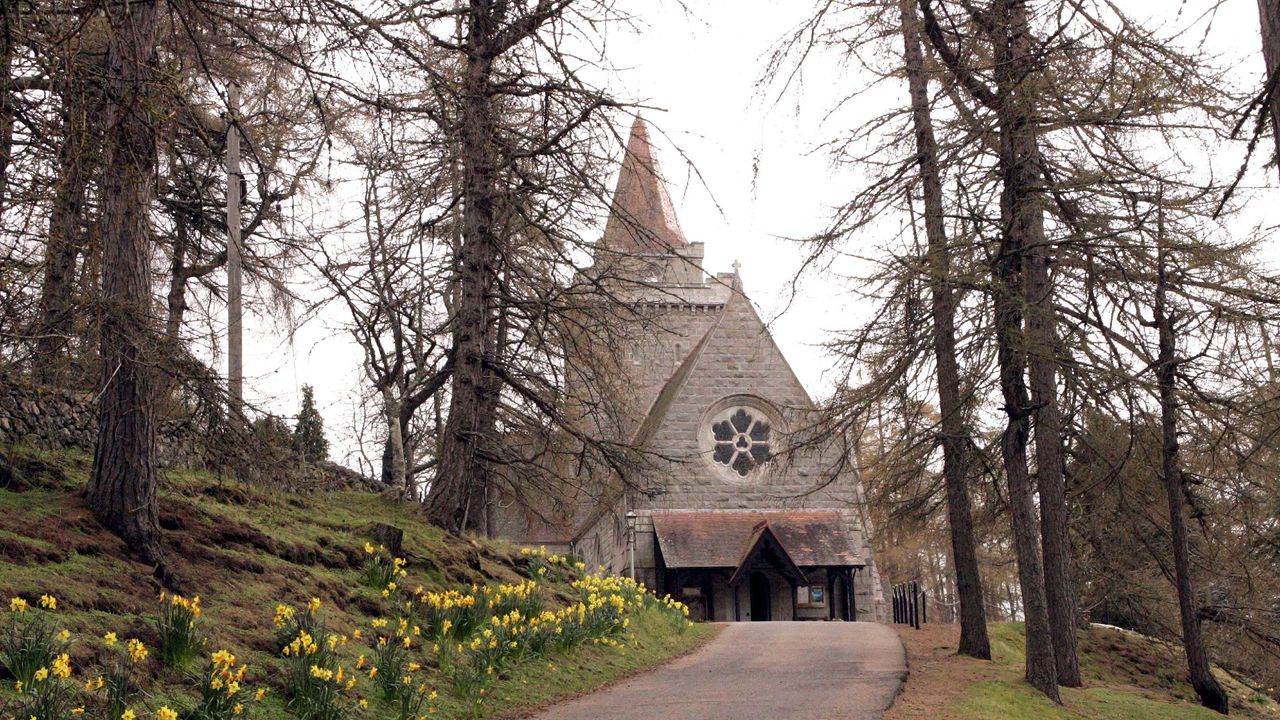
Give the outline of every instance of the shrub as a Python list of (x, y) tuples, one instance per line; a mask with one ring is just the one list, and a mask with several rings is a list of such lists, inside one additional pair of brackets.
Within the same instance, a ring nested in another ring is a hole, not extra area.
[(305, 384), (302, 388), (302, 404), (293, 434), (295, 447), (305, 460), (313, 462), (327, 460), (328, 444), (324, 434), (323, 420), (314, 402), (313, 388)]
[(159, 616), (156, 627), (160, 639), (159, 656), (162, 662), (175, 667), (182, 667), (199, 655), (203, 648), (205, 641), (199, 634), (196, 625), (202, 614), (199, 596), (189, 600), (179, 595), (167, 595), (161, 591), (159, 598), (160, 605)]

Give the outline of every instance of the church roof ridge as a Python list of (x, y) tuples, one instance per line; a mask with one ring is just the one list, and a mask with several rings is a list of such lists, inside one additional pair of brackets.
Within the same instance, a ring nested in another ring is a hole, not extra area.
[(625, 253), (643, 253), (664, 252), (689, 245), (681, 229), (652, 147), (646, 122), (637, 115), (631, 129), (605, 229), (602, 245), (612, 250)]

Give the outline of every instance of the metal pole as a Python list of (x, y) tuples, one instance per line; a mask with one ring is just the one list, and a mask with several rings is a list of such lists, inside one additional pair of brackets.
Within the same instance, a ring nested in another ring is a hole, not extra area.
[(912, 581), (912, 624), (915, 629), (920, 629), (920, 600), (921, 596), (918, 582)]
[(240, 165), (239, 99), (240, 91), (238, 83), (232, 82), (228, 88), (228, 109), (226, 145), (226, 171), (227, 175), (226, 208), (228, 235), (227, 251), (228, 345), (228, 387), (232, 416), (239, 414), (243, 400), (242, 289), (241, 221), (240, 203), (242, 179)]

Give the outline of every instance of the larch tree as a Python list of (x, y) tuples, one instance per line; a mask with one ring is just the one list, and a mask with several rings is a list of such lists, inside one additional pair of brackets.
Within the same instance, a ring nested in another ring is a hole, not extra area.
[(961, 630), (958, 653), (985, 659), (991, 658), (968, 484), (968, 461), (970, 454), (965, 435), (960, 373), (956, 347), (956, 297), (952, 284), (951, 251), (947, 235), (937, 140), (933, 131), (928, 84), (919, 34), (919, 20), (914, 0), (899, 0), (905, 64), (911, 101), (911, 110), (924, 204), (924, 218), (928, 249), (926, 260), (932, 303), (933, 343), (943, 460), (943, 478), (946, 488), (947, 513)]
[(156, 566), (158, 574), (164, 575), (156, 498), (156, 411), (158, 375), (150, 359), (156, 340), (151, 287), (151, 241), (149, 213), (155, 198), (156, 128), (152, 114), (157, 63), (158, 6), (153, 2), (109, 5), (107, 19), (110, 29), (105, 72), (104, 165), (113, 169), (103, 177), (103, 274), (100, 341), (101, 391), (94, 459), (87, 491), (89, 506), (102, 523), (121, 536), (143, 561)]

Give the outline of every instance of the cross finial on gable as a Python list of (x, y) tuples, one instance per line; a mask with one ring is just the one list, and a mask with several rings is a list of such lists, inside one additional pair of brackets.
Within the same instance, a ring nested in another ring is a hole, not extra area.
[(735, 275), (739, 274), (740, 268), (741, 268), (741, 264), (736, 258), (732, 264), (732, 267)]

